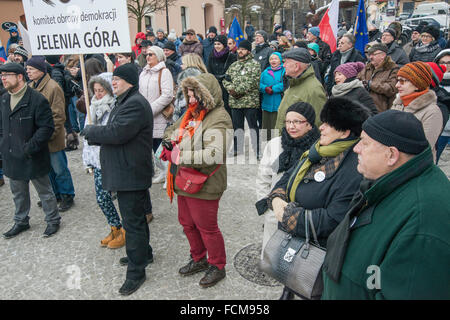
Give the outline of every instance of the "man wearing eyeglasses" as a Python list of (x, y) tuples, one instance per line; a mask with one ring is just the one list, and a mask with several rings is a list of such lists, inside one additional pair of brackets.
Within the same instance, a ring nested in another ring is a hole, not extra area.
[(50, 237), (58, 231), (60, 223), (60, 217), (55, 196), (50, 182), (49, 173), (51, 169), (50, 154), (48, 144), (54, 132), (54, 122), (49, 102), (42, 94), (28, 86), (25, 81), (25, 69), (19, 63), (9, 63), (0, 66), (1, 80), (3, 85), (8, 92), (3, 94), (0, 98), (0, 152), (3, 158), (3, 172), (8, 178), (15, 205), (14, 225), (10, 230), (3, 234), (4, 238), (9, 239), (16, 236), (30, 228), (29, 221), (30, 202), (29, 181), (33, 184), (41, 200), (47, 226), (43, 237)]
[(381, 41), (384, 44), (389, 48), (387, 53), (396, 64), (400, 67), (410, 62), (408, 57), (402, 47), (400, 47), (396, 40), (397, 40), (397, 34), (395, 30), (391, 28), (387, 28), (382, 34)]
[(373, 45), (368, 49), (367, 54), (369, 61), (364, 70), (359, 73), (358, 77), (363, 83), (365, 87), (369, 92), (370, 96), (372, 97), (379, 112), (385, 111), (391, 108), (394, 99), (397, 92), (396, 85), (397, 80), (396, 76), (399, 68), (388, 54), (388, 48), (386, 45), (377, 43)]

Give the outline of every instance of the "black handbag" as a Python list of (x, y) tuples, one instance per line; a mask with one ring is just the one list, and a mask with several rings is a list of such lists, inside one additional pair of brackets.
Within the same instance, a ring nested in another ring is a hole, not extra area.
[[(326, 251), (318, 242), (312, 219), (312, 215), (310, 210), (305, 210), (305, 231), (306, 239), (295, 237), (284, 231), (279, 229), (272, 235), (265, 247), (263, 254), (263, 258), (259, 264), (260, 270), (277, 280), (300, 296), (309, 299), (316, 299), (320, 298), (323, 290), (322, 273), (322, 265), (325, 257)], [(311, 242), (309, 232), (310, 227), (313, 235), (314, 242)]]

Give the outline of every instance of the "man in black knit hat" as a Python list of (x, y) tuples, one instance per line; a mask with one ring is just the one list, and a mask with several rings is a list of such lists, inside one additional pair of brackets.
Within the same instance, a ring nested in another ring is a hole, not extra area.
[(450, 203), (447, 199), (450, 192), (450, 182), (443, 172), (433, 162), (433, 156), (422, 126), (413, 114), (395, 110), (388, 110), (366, 120), (362, 127), (361, 140), (353, 149), (358, 155), (358, 164), (357, 169), (365, 178), (361, 184), (360, 189), (355, 195), (344, 218), (329, 237), (327, 243), (327, 252), (323, 266), (324, 289), (322, 299), (355, 300), (406, 299), (410, 300), (423, 299), (450, 299), (448, 267), (450, 263), (450, 226), (449, 221)]
[(153, 117), (152, 111), (148, 102), (139, 92), (139, 77), (137, 67), (133, 64), (128, 63), (114, 69), (112, 81), (113, 92), (117, 97), (117, 103), (111, 113), (106, 126), (97, 126), (89, 125), (85, 127), (81, 134), (85, 136), (89, 144), (101, 145), (100, 158), (103, 176), (103, 189), (117, 193), (120, 211), (123, 219), (123, 225), (126, 232), (126, 249), (127, 257), (120, 259), (120, 264), (127, 266), (126, 280), (118, 292), (123, 295), (128, 295), (136, 291), (146, 280), (145, 266), (153, 262), (153, 253), (149, 241), (149, 230), (145, 215), (150, 204), (150, 195), (148, 190), (152, 183), (152, 151)]

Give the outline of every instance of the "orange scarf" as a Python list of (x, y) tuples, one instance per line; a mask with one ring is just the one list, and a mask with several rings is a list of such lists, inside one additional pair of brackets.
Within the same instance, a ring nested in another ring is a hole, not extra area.
[(414, 100), (420, 96), (428, 92), (429, 91), (428, 87), (426, 90), (418, 92), (415, 92), (411, 94), (403, 96), (401, 98), (402, 101), (404, 106), (406, 107)]
[[(179, 129), (179, 135), (176, 143), (179, 144), (185, 136), (189, 135), (189, 139), (193, 137), (196, 129), (200, 126), (207, 113), (207, 109), (203, 109), (199, 111), (197, 110), (198, 104), (197, 102), (193, 104), (189, 104), (188, 108), (180, 124)], [(172, 163), (170, 161), (169, 163), (167, 175), (167, 193), (172, 204), (174, 194), (174, 178), (171, 172), (171, 167)]]

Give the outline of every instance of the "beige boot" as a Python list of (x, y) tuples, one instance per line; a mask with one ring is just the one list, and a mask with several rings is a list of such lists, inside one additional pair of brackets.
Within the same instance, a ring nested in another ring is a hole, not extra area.
[(105, 247), (109, 244), (108, 243), (114, 239), (114, 231), (118, 230), (117, 229), (116, 227), (111, 227), (111, 232), (107, 235), (109, 236), (105, 237), (102, 241), (101, 239), (101, 247)]
[(123, 227), (119, 229), (116, 229), (116, 232), (113, 232), (114, 239), (113, 240), (109, 242), (107, 247), (111, 249), (115, 249), (123, 247), (125, 244), (125, 230)]

